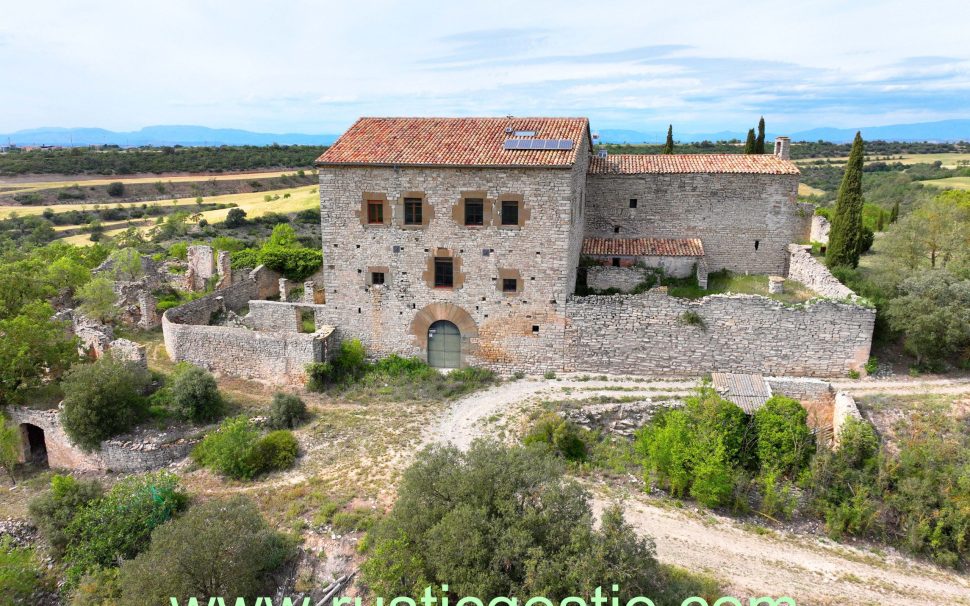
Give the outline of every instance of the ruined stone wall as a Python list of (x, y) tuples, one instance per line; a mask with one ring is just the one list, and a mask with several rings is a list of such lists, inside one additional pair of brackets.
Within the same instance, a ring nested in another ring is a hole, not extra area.
[(840, 440), (842, 431), (848, 419), (851, 418), (862, 421), (862, 416), (852, 396), (844, 392), (838, 392), (835, 397), (835, 403), (833, 413), (833, 440), (835, 447), (838, 447)]
[(301, 332), (301, 312), (306, 311), (313, 312), (315, 320), (318, 326), (327, 323), (316, 320), (326, 318), (329, 314), (328, 306), (320, 304), (298, 303), (272, 301), (252, 300), (249, 305), (250, 312), (248, 317), (251, 321), (254, 330), (268, 332), (274, 331), (287, 332)]
[[(849, 370), (862, 368), (869, 357), (875, 311), (861, 306), (830, 301), (818, 301), (798, 306), (787, 306), (764, 297), (748, 295), (712, 295), (695, 301), (670, 297), (660, 288), (641, 295), (572, 297), (567, 304), (566, 351), (565, 369), (597, 372), (616, 372), (647, 375), (675, 375), (694, 376), (715, 371), (814, 376), (844, 376)], [(685, 324), (683, 317), (690, 310), (703, 320), (704, 326)]]
[(814, 242), (818, 242), (822, 244), (828, 244), (829, 236), (831, 225), (828, 219), (820, 215), (813, 215), (812, 219), (810, 237), (810, 241)]
[[(503, 369), (554, 369), (562, 364), (565, 298), (574, 291), (582, 230), (586, 157), (573, 169), (534, 169), (323, 167), (320, 171), (324, 280), (315, 282), (326, 287), (326, 323), (338, 326), (343, 337), (360, 339), (371, 355), (401, 354), (425, 357), (426, 326), (419, 317), (424, 309), (435, 321), (445, 308), (437, 304), (452, 304), (468, 317), (468, 330), (463, 330), (465, 362)], [(488, 202), (496, 202), (492, 226), (468, 227), (455, 219), (463, 192), (482, 192)], [(456, 289), (436, 289), (430, 283), (429, 262), (440, 248), (456, 260)], [(409, 191), (425, 195), (432, 216), (423, 227), (401, 226), (402, 199)], [(525, 224), (511, 227), (497, 225), (502, 195), (521, 195)], [(364, 198), (387, 196), (388, 225), (367, 225), (360, 215)], [(516, 293), (502, 293), (500, 272), (504, 270), (517, 270), (521, 286)], [(370, 272), (382, 267), (385, 285), (370, 285)]]
[(797, 377), (765, 377), (766, 381), (774, 394), (778, 394), (801, 401), (811, 401), (825, 399), (831, 396), (831, 387), (829, 382), (816, 379)]
[[(805, 241), (809, 236), (812, 212), (810, 205), (797, 203), (798, 175), (724, 174), (689, 173), (691, 174), (589, 175), (587, 189), (586, 237), (624, 238), (645, 237), (672, 238), (700, 238), (704, 246), (709, 272), (726, 268), (733, 271), (766, 274), (783, 274), (787, 263), (788, 243)], [(637, 208), (630, 208), (630, 198), (637, 200)]]
[(843, 299), (854, 297), (855, 293), (836, 279), (825, 265), (809, 253), (811, 247), (797, 244), (790, 244), (788, 248), (790, 256), (787, 278), (800, 282), (825, 297)]

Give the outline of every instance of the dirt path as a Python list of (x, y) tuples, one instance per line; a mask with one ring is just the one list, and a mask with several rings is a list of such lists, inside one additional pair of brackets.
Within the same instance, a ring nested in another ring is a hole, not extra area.
[[(613, 495), (601, 485), (595, 487), (594, 509), (598, 512), (613, 500), (622, 503), (627, 520), (639, 531), (655, 539), (659, 560), (695, 571), (704, 571), (721, 579), (732, 594), (742, 596), (792, 596), (801, 605), (869, 604), (890, 605), (917, 605), (970, 604), (970, 578), (893, 553), (854, 547), (814, 536), (750, 528), (736, 520), (701, 510), (672, 507), (669, 503), (629, 489)], [(425, 434), (425, 442), (441, 442), (467, 448), (475, 438), (486, 434), (491, 420), (545, 399), (578, 398), (601, 394), (626, 395), (682, 395), (697, 384), (692, 381), (643, 381), (619, 378), (603, 381), (580, 381), (574, 376), (555, 380), (523, 380), (503, 384), (458, 400)], [(873, 393), (970, 393), (970, 380), (912, 380), (888, 381), (840, 381), (834, 387), (858, 395)]]

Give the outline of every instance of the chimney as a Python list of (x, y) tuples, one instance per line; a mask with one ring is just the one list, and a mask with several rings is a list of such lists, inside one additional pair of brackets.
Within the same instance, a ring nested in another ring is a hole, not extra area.
[(774, 155), (783, 160), (790, 160), (790, 147), (791, 143), (789, 137), (776, 137)]

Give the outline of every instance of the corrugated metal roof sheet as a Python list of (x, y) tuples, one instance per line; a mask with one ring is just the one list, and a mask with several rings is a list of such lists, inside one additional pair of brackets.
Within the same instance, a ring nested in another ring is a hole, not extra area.
[(704, 255), (703, 245), (700, 239), (676, 239), (642, 238), (627, 239), (613, 238), (586, 238), (583, 242), (582, 254), (587, 255), (618, 256), (680, 256), (699, 257)]
[(712, 384), (715, 390), (728, 400), (736, 404), (747, 414), (752, 414), (763, 405), (772, 395), (771, 389), (761, 374), (712, 373)]

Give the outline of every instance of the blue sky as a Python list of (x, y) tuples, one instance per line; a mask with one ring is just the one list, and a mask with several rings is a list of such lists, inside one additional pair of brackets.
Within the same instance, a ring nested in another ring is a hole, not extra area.
[(747, 129), (764, 113), (771, 132), (780, 134), (818, 126), (854, 127), (970, 117), (970, 1), (937, 0), (931, 5), (909, 1), (707, 2), (490, 0), (486, 2), (374, 1), (236, 1), (170, 0), (158, 2), (80, 0), (19, 2), (0, 0), (0, 132), (43, 126), (91, 126), (130, 131), (151, 124), (195, 124), (273, 132), (339, 133), (361, 115), (586, 115), (596, 127), (659, 131), (672, 122), (681, 133)]

